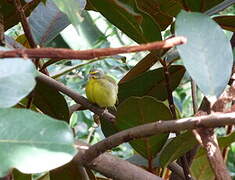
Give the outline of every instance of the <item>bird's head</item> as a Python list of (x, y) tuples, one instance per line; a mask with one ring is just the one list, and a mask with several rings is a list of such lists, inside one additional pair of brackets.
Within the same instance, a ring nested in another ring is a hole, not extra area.
[(94, 69), (90, 71), (89, 74), (89, 78), (99, 79), (104, 77), (104, 72), (103, 71), (96, 69)]

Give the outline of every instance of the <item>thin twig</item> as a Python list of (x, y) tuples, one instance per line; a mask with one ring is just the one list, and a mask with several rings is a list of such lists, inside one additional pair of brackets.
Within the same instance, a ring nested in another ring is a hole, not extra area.
[[(169, 107), (171, 111), (173, 119), (177, 119), (176, 110), (173, 98), (172, 90), (170, 86), (170, 74), (168, 68), (168, 67), (165, 60), (161, 59), (160, 58), (160, 63), (162, 64), (164, 72), (166, 89), (167, 89), (168, 99)], [(180, 158), (181, 164), (182, 165), (185, 177), (186, 180), (191, 180), (191, 178), (189, 168), (186, 157), (185, 156), (185, 155)]]
[(166, 49), (179, 45), (183, 44), (187, 42), (186, 38), (182, 37), (175, 37), (162, 41), (154, 42), (140, 45), (123, 47), (115, 48), (102, 48), (86, 50), (75, 50), (59, 48), (49, 48), (27, 49), (18, 49), (7, 51), (0, 51), (0, 58), (18, 57), (22, 57), (26, 56), (29, 58), (48, 58), (71, 59), (86, 60), (98, 58), (108, 56), (110, 56), (122, 53), (128, 53), (144, 51), (160, 49)]
[(196, 83), (192, 78), (191, 81), (191, 89), (192, 97), (193, 111), (195, 115), (197, 111), (197, 93), (196, 95), (197, 91), (197, 88)]
[(86, 98), (82, 96), (78, 93), (77, 92), (70, 89), (63, 84), (41, 73), (40, 74), (37, 78), (44, 82), (49, 86), (67, 95), (77, 102), (77, 103), (82, 105), (85, 108), (90, 110), (96, 114), (111, 122), (114, 122), (115, 120), (115, 116), (108, 112), (106, 110), (95, 105), (90, 103)]
[(0, 11), (0, 45), (3, 46), (5, 45), (4, 38), (4, 18), (2, 13)]
[(14, 0), (14, 3), (19, 16), (19, 18), (22, 24), (23, 29), (25, 33), (25, 37), (26, 36), (29, 43), (32, 48), (36, 48), (37, 47), (34, 41), (29, 25), (27, 21), (26, 15), (25, 14), (21, 3), (20, 0)]

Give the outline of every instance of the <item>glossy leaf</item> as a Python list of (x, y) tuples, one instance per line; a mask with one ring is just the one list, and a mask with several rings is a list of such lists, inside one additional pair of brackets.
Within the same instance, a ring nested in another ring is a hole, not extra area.
[(35, 78), (37, 74), (35, 67), (31, 61), (31, 60), (27, 59), (27, 60), (20, 58), (9, 59), (11, 58), (7, 59), (1, 59), (0, 62), (0, 100), (1, 98), (0, 104), (0, 108), (6, 107), (10, 107), (14, 105), (31, 92), (34, 87), (36, 83)]
[(235, 32), (235, 16), (219, 16), (212, 18), (224, 29), (230, 31)]
[[(159, 100), (163, 101), (167, 99), (167, 92), (165, 82), (165, 78), (163, 68), (159, 68), (151, 71), (146, 72), (142, 74), (131, 80), (121, 84), (119, 84), (119, 91), (118, 96), (119, 102), (121, 102), (127, 98), (133, 96), (146, 96), (144, 95), (152, 96), (158, 99)], [(170, 83), (171, 85), (171, 89), (174, 90), (179, 84), (185, 72), (184, 66), (176, 65), (175, 66), (171, 66), (169, 69), (171, 79)]]
[(138, 10), (134, 1), (130, 1), (106, 0), (99, 1), (93, 0), (89, 0), (89, 4), (103, 15), (113, 24), (135, 41), (139, 43), (144, 43), (154, 41), (161, 40), (161, 35), (160, 31), (159, 26), (149, 15), (139, 11)]
[(19, 109), (10, 108), (6, 109), (0, 109), (0, 147), (0, 159), (1, 163), (0, 172), (0, 177), (6, 175), (11, 168), (15, 168), (26, 174), (31, 173), (38, 173), (50, 170), (60, 166), (68, 162), (72, 159), (76, 152), (76, 150), (73, 145), (74, 141), (72, 132), (68, 125), (62, 121), (58, 121), (45, 115), (40, 114), (29, 110), (23, 109)]
[[(160, 120), (168, 120), (172, 118), (171, 113), (167, 106), (151, 97), (146, 96), (141, 98), (133, 97), (129, 98), (118, 106), (117, 117), (115, 124), (116, 127), (120, 130), (128, 129), (136, 126)], [(168, 133), (164, 133), (146, 138), (131, 141), (130, 144), (136, 151), (149, 160), (154, 159), (156, 155), (161, 149), (165, 143), (168, 137)]]
[(181, 4), (179, 2), (172, 0), (164, 1), (166, 0), (160, 0), (156, 1), (152, 0), (136, 0), (138, 8), (144, 11), (148, 14), (160, 25), (162, 31), (163, 30), (164, 30), (172, 23), (173, 17), (177, 15), (181, 8)]
[[(136, 154), (131, 157), (127, 159), (127, 161), (138, 166), (145, 167), (145, 168), (149, 167), (149, 161), (143, 157), (137, 154)], [(159, 158), (158, 156), (152, 160), (152, 167), (155, 168), (160, 167)]]
[(176, 36), (185, 36), (187, 39), (187, 43), (181, 46), (177, 46), (180, 55), (187, 70), (190, 75), (196, 82), (198, 86), (207, 97), (214, 100), (216, 97), (220, 96), (227, 84), (230, 78), (233, 61), (233, 56), (231, 46), (229, 41), (224, 33), (218, 24), (217, 24), (207, 16), (199, 13), (188, 13), (183, 11), (177, 16), (176, 25)]
[(160, 154), (160, 163), (162, 167), (167, 167), (168, 164), (177, 159), (183, 155), (191, 149), (197, 144), (197, 142), (192, 132), (186, 132), (176, 137), (171, 139), (169, 143), (165, 146), (163, 150)]
[(69, 113), (69, 109), (66, 101), (63, 95), (58, 92), (57, 90), (50, 87), (42, 81), (41, 82), (38, 78), (37, 80), (37, 84), (34, 90), (34, 93), (33, 104), (37, 106), (42, 112), (54, 118), (62, 120), (69, 122), (69, 117), (70, 119)]
[(32, 180), (31, 175), (32, 174), (24, 174), (20, 172), (16, 169), (13, 169), (12, 174), (14, 180)]
[(223, 1), (224, 0), (196, 0), (198, 1), (192, 0), (185, 0), (184, 3), (187, 9), (193, 11), (204, 12), (209, 9), (217, 5)]
[(51, 41), (53, 39), (66, 27), (70, 24), (70, 23), (66, 15), (59, 10), (53, 2), (52, 0), (47, 0), (46, 4), (40, 3), (37, 8), (33, 11), (29, 18), (29, 22), (34, 38), (35, 42), (40, 45), (44, 45)]
[[(73, 161), (71, 161), (71, 162), (54, 170), (50, 171), (50, 180), (82, 180), (84, 179), (82, 175), (80, 174), (78, 165)], [(85, 167), (81, 167), (79, 168), (83, 168)]]

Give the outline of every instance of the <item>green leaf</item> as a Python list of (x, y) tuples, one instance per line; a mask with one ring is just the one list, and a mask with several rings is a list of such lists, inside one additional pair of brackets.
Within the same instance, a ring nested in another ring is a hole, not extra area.
[[(127, 161), (138, 166), (144, 167), (147, 168), (149, 167), (149, 161), (143, 157), (137, 154), (136, 154), (131, 157), (127, 159)], [(152, 160), (152, 166), (153, 168), (157, 168), (160, 167), (159, 156), (158, 156)]]
[(45, 46), (45, 45), (56, 37), (63, 29), (67, 27), (70, 23), (66, 15), (59, 10), (52, 0), (47, 0), (46, 4), (40, 3), (37, 8), (33, 11), (29, 18), (29, 24), (31, 28), (34, 39), (36, 43), (37, 44)]
[[(214, 174), (212, 170), (208, 161), (207, 156), (205, 150), (201, 147), (198, 151), (194, 159), (190, 169), (193, 177), (198, 180), (213, 179), (214, 179)], [(222, 149), (229, 146), (229, 145), (235, 141), (235, 132), (233, 132), (233, 133), (227, 136), (218, 138), (218, 142), (221, 149)]]
[(187, 9), (191, 11), (205, 12), (207, 10), (215, 6), (224, 1), (225, 0), (196, 0), (198, 1), (192, 0), (185, 0), (184, 3)]
[(57, 90), (50, 87), (42, 81), (41, 82), (38, 78), (37, 80), (37, 84), (34, 90), (34, 94), (33, 103), (35, 105), (44, 113), (54, 118), (62, 120), (69, 122), (70, 117), (69, 114), (69, 109), (66, 101), (63, 95), (60, 94)]
[(135, 41), (138, 43), (144, 43), (154, 41), (161, 40), (161, 35), (159, 25), (147, 14), (138, 10), (134, 1), (127, 1), (121, 0), (123, 1), (113, 0), (104, 0), (100, 1), (94, 0), (90, 0), (89, 3), (91, 5), (104, 16), (113, 24)]
[(78, 32), (78, 27), (82, 20), (81, 13), (81, 11), (85, 8), (86, 2), (86, 0), (63, 0), (57, 1), (59, 0), (53, 0), (53, 1), (60, 10), (67, 15), (68, 18)]
[(83, 180), (83, 176), (81, 174), (80, 175), (79, 168), (84, 168), (82, 167), (78, 167), (78, 166), (74, 161), (70, 161), (72, 162), (65, 164), (65, 165), (58, 168), (54, 170), (50, 171), (50, 180)]
[(1, 164), (0, 171), (0, 177), (6, 175), (11, 168), (15, 168), (26, 174), (33, 173), (38, 173), (50, 170), (60, 166), (70, 161), (76, 153), (76, 149), (73, 145), (74, 141), (72, 131), (66, 123), (62, 121), (58, 121), (45, 115), (40, 114), (29, 110), (23, 109), (19, 109), (9, 108), (7, 109), (0, 109), (0, 155), (0, 160)]
[(197, 13), (189, 13), (183, 11), (177, 16), (176, 25), (176, 36), (185, 36), (187, 39), (187, 43), (181, 46), (177, 46), (180, 55), (187, 70), (190, 75), (196, 82), (198, 86), (207, 97), (213, 99), (221, 95), (228, 82), (230, 78), (233, 61), (233, 56), (231, 46), (229, 41), (221, 28), (212, 20), (207, 16), (203, 14)]
[(32, 180), (31, 175), (32, 174), (24, 174), (20, 172), (16, 169), (13, 169), (12, 174), (14, 180)]
[(212, 18), (224, 29), (230, 31), (235, 32), (235, 16), (219, 16)]
[[(129, 98), (118, 106), (117, 117), (117, 121), (116, 119), (115, 125), (119, 130), (123, 130), (131, 128), (140, 125), (161, 120), (168, 120), (172, 118), (171, 113), (167, 106), (151, 97), (146, 96), (141, 98), (133, 97)], [(152, 160), (161, 149), (165, 143), (168, 137), (167, 133), (157, 135), (146, 138), (131, 141), (130, 143), (133, 148), (139, 153), (147, 159)]]
[(183, 155), (191, 149), (197, 144), (197, 142), (194, 136), (190, 130), (189, 132), (183, 133), (176, 137), (171, 139), (169, 143), (165, 146), (163, 150), (160, 154), (160, 163), (162, 167), (167, 167), (168, 165), (168, 164), (177, 159)]
[(36, 83), (35, 78), (37, 74), (34, 64), (29, 59), (25, 60), (26, 59), (16, 58), (12, 59), (8, 58), (10, 59), (1, 59), (0, 62), (0, 100), (1, 98), (0, 104), (0, 108), (13, 106), (22, 99), (30, 93), (34, 87)]
[[(121, 102), (129, 97), (134, 96), (142, 96), (146, 95), (155, 97), (159, 100), (163, 101), (167, 99), (167, 89), (166, 89), (164, 72), (163, 68), (159, 68), (154, 70), (146, 72), (142, 74), (131, 80), (121, 84), (119, 84), (119, 89), (118, 98), (120, 102)], [(185, 70), (183, 66), (177, 65), (173, 65), (175, 66), (170, 66), (169, 70), (171, 79), (170, 83), (171, 87), (173, 91), (179, 84), (185, 72)]]

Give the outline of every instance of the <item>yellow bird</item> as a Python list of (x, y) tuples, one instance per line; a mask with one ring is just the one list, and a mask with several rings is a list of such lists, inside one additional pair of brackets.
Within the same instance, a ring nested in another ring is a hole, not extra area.
[(101, 107), (104, 108), (110, 107), (114, 107), (115, 104), (117, 100), (118, 88), (118, 86), (116, 82), (113, 78), (109, 76), (104, 74), (102, 71), (98, 70), (94, 70), (89, 73), (89, 79), (86, 86), (85, 91), (86, 91), (86, 95), (89, 101), (96, 104)]

